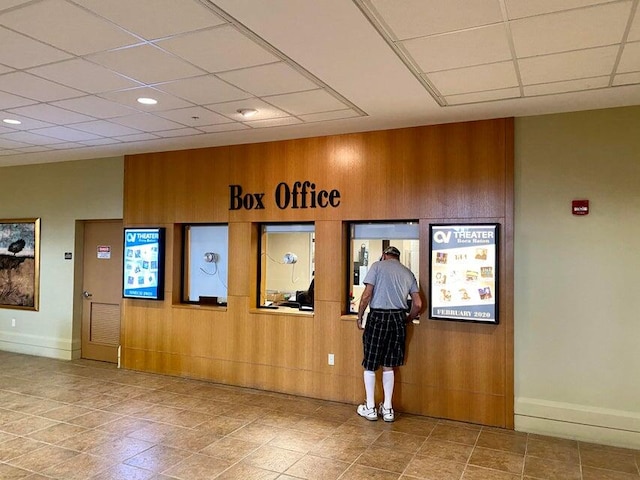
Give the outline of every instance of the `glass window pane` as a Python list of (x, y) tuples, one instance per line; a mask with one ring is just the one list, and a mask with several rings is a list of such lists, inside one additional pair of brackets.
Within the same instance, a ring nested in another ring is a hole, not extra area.
[(364, 280), (370, 265), (381, 258), (383, 250), (390, 245), (397, 247), (401, 251), (400, 262), (406, 266), (419, 278), (419, 227), (418, 222), (397, 222), (395, 223), (378, 223), (352, 224), (350, 230), (351, 235), (350, 246), (350, 263), (348, 285), (349, 283), (348, 313), (357, 313), (359, 302), (365, 287)]
[(228, 225), (186, 225), (184, 229), (184, 268), (183, 291), (183, 301), (207, 304), (222, 304), (226, 303), (228, 292)]
[(259, 306), (273, 308), (292, 308), (304, 310), (313, 310), (314, 288), (313, 284), (315, 265), (315, 236), (313, 224), (279, 224), (277, 225), (263, 225), (261, 239), (261, 267), (259, 297)]

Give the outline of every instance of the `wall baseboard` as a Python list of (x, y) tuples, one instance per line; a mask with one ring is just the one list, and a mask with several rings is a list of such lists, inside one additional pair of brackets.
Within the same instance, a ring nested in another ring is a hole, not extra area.
[(525, 432), (571, 439), (613, 446), (640, 449), (640, 412), (634, 412), (600, 408), (567, 403), (548, 401), (521, 397), (516, 399), (515, 406), (515, 430)]
[(25, 334), (17, 334), (4, 332), (0, 332), (0, 350), (16, 353), (50, 358), (62, 360), (71, 360), (73, 357), (73, 352), (79, 350), (79, 340), (75, 341), (58, 338), (45, 337)]

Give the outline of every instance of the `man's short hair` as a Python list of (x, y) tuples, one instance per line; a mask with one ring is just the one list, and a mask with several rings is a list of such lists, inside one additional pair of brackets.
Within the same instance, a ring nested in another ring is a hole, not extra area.
[(394, 256), (399, 258), (400, 256), (400, 251), (394, 246), (390, 246), (386, 248), (385, 248), (383, 252), (384, 254)]

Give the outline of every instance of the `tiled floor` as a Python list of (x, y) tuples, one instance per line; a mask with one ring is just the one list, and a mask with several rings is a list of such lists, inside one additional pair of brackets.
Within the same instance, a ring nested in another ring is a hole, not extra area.
[(370, 422), (355, 415), (355, 406), (148, 374), (119, 370), (112, 365), (85, 361), (67, 362), (0, 352), (0, 479), (159, 480), (243, 479), (376, 480), (419, 479), (442, 480), (507, 480), (530, 479), (569, 480), (640, 480), (640, 451), (608, 447), (408, 415), (398, 415), (395, 423)]

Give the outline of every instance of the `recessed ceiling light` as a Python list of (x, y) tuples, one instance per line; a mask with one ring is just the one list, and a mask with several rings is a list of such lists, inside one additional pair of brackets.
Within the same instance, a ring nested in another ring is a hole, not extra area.
[(158, 103), (158, 102), (156, 99), (144, 97), (141, 97), (137, 99), (138, 102), (145, 105), (154, 105)]
[(3, 122), (9, 124), (14, 125), (18, 125), (22, 123), (21, 121), (14, 119), (6, 118), (8, 119), (3, 119)]
[(246, 109), (240, 109), (236, 111), (241, 115), (246, 118), (248, 118), (252, 117), (258, 113), (258, 111), (254, 109), (244, 108)]

